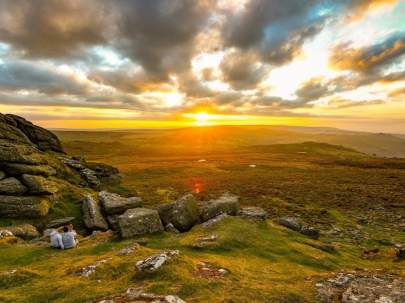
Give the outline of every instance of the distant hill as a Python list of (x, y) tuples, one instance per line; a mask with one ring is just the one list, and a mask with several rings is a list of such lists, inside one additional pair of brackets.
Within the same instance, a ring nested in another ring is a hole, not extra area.
[(158, 142), (162, 150), (166, 148), (178, 148), (201, 149), (214, 151), (223, 148), (233, 148), (245, 146), (284, 144), (311, 142), (325, 143), (342, 146), (367, 154), (383, 157), (396, 157), (405, 158), (405, 136), (388, 134), (347, 131), (334, 128), (287, 126), (210, 126), (208, 127), (199, 127), (159, 130), (136, 130), (117, 132), (105, 131), (101, 132), (93, 131), (89, 132), (61, 131), (57, 132), (64, 142), (80, 141), (81, 136), (87, 140), (108, 143), (116, 142), (125, 145), (130, 145), (134, 148), (146, 148), (153, 145), (155, 149)]

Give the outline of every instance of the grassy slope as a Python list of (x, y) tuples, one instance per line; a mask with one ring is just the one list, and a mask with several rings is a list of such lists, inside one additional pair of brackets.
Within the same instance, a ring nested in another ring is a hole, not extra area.
[[(61, 137), (70, 154), (82, 154), (90, 159), (118, 166), (123, 173), (123, 186), (111, 189), (127, 194), (138, 193), (144, 198), (146, 205), (151, 206), (172, 200), (184, 193), (195, 190), (197, 183), (201, 191), (196, 197), (204, 200), (228, 190), (241, 196), (241, 204), (262, 206), (268, 210), (272, 218), (284, 215), (295, 215), (325, 231), (333, 227), (341, 228), (340, 236), (322, 236), (320, 241), (315, 241), (275, 225), (271, 221), (256, 223), (233, 217), (208, 231), (196, 226), (190, 233), (175, 236), (167, 233), (141, 238), (143, 245), (133, 256), (119, 257), (115, 255), (119, 249), (139, 239), (120, 241), (114, 239), (90, 238), (83, 239), (79, 249), (63, 252), (51, 250), (38, 244), (0, 245), (0, 272), (17, 268), (20, 273), (10, 280), (0, 279), (0, 301), (11, 302), (84, 302), (99, 296), (122, 291), (129, 287), (145, 286), (147, 290), (158, 293), (174, 293), (191, 302), (314, 302), (313, 284), (332, 271), (357, 268), (383, 269), (405, 275), (405, 264), (394, 262), (392, 243), (405, 242), (404, 236), (399, 226), (405, 205), (404, 184), (405, 176), (404, 161), (374, 158), (343, 147), (312, 143), (265, 146), (262, 140), (252, 140), (250, 131), (241, 129), (246, 133), (229, 139), (223, 132), (208, 132), (197, 129), (192, 135), (188, 131), (177, 138), (168, 131), (124, 133), (62, 133)], [(168, 248), (181, 250), (181, 256), (155, 275), (135, 276), (133, 269), (135, 262), (152, 253)], [(220, 279), (209, 280), (195, 275), (196, 264), (202, 260), (230, 270), (230, 274)], [(106, 265), (101, 266), (94, 277), (88, 279), (75, 276), (73, 271), (107, 257), (113, 257)], [(210, 249), (194, 249), (190, 246), (198, 236), (214, 233), (220, 236), (219, 245)], [(372, 261), (362, 258), (362, 250), (376, 247), (382, 251)], [(337, 246), (338, 253), (329, 253), (317, 248), (326, 243)], [(361, 226), (356, 223), (359, 217), (367, 219), (369, 224)], [(250, 164), (258, 165), (251, 169)]]
[[(56, 251), (37, 244), (23, 245), (0, 245), (0, 270), (19, 268), (16, 277), (6, 282), (0, 282), (0, 300), (6, 302), (85, 302), (100, 296), (121, 292), (127, 288), (143, 286), (148, 291), (165, 294), (176, 293), (190, 302), (313, 302), (313, 285), (328, 272), (341, 269), (367, 268), (371, 269), (384, 268), (390, 272), (403, 274), (404, 267), (392, 262), (392, 249), (385, 247), (377, 259), (369, 260), (358, 258), (361, 252), (360, 248), (343, 243), (339, 245), (339, 253), (335, 254), (326, 253), (309, 245), (313, 242), (305, 237), (270, 223), (256, 223), (237, 218), (230, 218), (218, 225), (207, 230), (197, 227), (187, 234), (178, 236), (166, 233), (159, 235), (143, 238), (143, 246), (131, 256), (116, 256), (118, 250), (135, 240), (120, 241), (101, 237), (83, 239), (78, 249), (67, 251)], [(151, 254), (167, 248), (181, 250), (181, 256), (171, 262), (158, 273), (140, 276), (134, 273), (135, 262)], [(196, 265), (200, 262), (207, 262), (216, 266), (229, 270), (229, 274), (221, 278), (207, 279), (196, 274)], [(199, 235), (218, 234), (220, 240), (217, 246), (209, 249), (195, 249), (190, 246)], [(83, 267), (105, 258), (113, 258), (98, 268), (95, 275), (88, 278), (80, 277), (74, 274)]]

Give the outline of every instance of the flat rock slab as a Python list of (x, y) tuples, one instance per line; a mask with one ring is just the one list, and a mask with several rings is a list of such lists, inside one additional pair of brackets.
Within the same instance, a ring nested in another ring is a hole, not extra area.
[(95, 198), (90, 195), (88, 195), (85, 199), (82, 206), (83, 216), (84, 223), (87, 228), (91, 230), (106, 230), (108, 229), (108, 225), (106, 221), (102, 215), (98, 202)]
[(120, 215), (118, 221), (119, 226), (121, 235), (124, 238), (128, 238), (133, 237), (139, 235), (150, 234), (160, 232), (164, 230), (164, 228), (160, 219), (158, 212), (155, 210), (143, 208), (128, 209), (124, 214)]
[(106, 214), (110, 215), (123, 214), (126, 210), (140, 207), (142, 203), (142, 199), (139, 197), (134, 197), (126, 198), (114, 193), (112, 193), (105, 191), (99, 192), (99, 199), (102, 206)]
[(26, 186), (25, 186), (17, 179), (13, 177), (9, 177), (2, 180), (0, 180), (0, 194), (9, 195), (20, 195), (24, 194), (28, 190)]
[(266, 220), (269, 216), (268, 212), (263, 209), (264, 208), (258, 207), (244, 207), (239, 211), (239, 215), (245, 218), (261, 220)]
[(47, 165), (34, 165), (18, 163), (6, 163), (8, 164), (4, 164), (4, 170), (10, 175), (16, 176), (24, 174), (37, 175), (41, 175), (46, 177), (55, 175), (57, 174), (56, 170), (52, 167)]
[(8, 196), (0, 195), (0, 217), (7, 218), (36, 218), (44, 216), (48, 213), (50, 207), (50, 203), (49, 199), (41, 196)]
[(71, 223), (75, 220), (75, 217), (64, 217), (66, 218), (61, 218), (50, 221), (47, 225), (47, 228), (58, 228), (62, 226), (64, 226)]
[(226, 193), (219, 198), (214, 200), (211, 200), (205, 203), (200, 209), (200, 217), (203, 222), (207, 221), (221, 214), (226, 214), (234, 216), (238, 215), (239, 209), (239, 197), (228, 193)]
[(46, 195), (53, 194), (59, 191), (59, 187), (58, 186), (55, 182), (53, 182), (42, 176), (23, 174), (21, 177), (22, 182), (28, 187), (30, 195), (31, 194), (42, 194)]

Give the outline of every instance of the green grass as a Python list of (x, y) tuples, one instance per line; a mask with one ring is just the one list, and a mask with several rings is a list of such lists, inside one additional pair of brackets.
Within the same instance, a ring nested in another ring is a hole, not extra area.
[[(199, 226), (192, 229), (189, 233), (178, 235), (166, 233), (138, 238), (144, 244), (131, 256), (116, 256), (118, 250), (138, 239), (122, 241), (102, 236), (83, 239), (78, 249), (66, 251), (53, 250), (38, 244), (27, 244), (19, 246), (4, 244), (0, 246), (0, 271), (15, 269), (23, 276), (27, 273), (34, 273), (26, 277), (8, 281), (0, 278), (0, 283), (3, 287), (0, 298), (5, 302), (84, 302), (105, 295), (122, 291), (130, 287), (144, 286), (146, 290), (161, 294), (176, 293), (191, 302), (294, 302), (313, 302), (312, 284), (326, 273), (331, 271), (361, 267), (372, 269), (381, 268), (394, 272), (405, 269), (403, 266), (392, 262), (392, 253), (385, 247), (383, 255), (377, 260), (360, 259), (361, 249), (350, 246), (341, 246), (338, 254), (327, 253), (306, 244), (309, 240), (301, 235), (268, 222), (257, 222), (236, 218), (228, 218), (215, 226), (206, 229)], [(157, 272), (149, 274), (135, 274), (134, 267), (136, 261), (163, 249), (180, 249), (180, 257), (174, 259)], [(218, 279), (202, 278), (196, 274), (196, 265), (200, 262), (206, 262), (228, 270), (230, 274)], [(192, 248), (192, 244), (199, 236), (216, 233), (220, 238), (215, 248), (199, 249)], [(85, 266), (106, 258), (111, 258), (108, 262), (98, 268), (95, 275), (88, 278), (79, 277), (75, 273)]]
[[(394, 260), (393, 243), (405, 243), (405, 237), (400, 228), (400, 216), (404, 216), (405, 194), (403, 184), (405, 179), (404, 160), (373, 157), (351, 149), (353, 145), (337, 146), (313, 142), (284, 144), (285, 132), (279, 128), (269, 135), (266, 128), (223, 128), (168, 131), (106, 132), (73, 132), (59, 133), (69, 154), (84, 155), (88, 160), (110, 164), (120, 168), (123, 183), (109, 185), (105, 188), (127, 196), (136, 195), (142, 196), (144, 205), (153, 208), (160, 204), (172, 201), (185, 193), (193, 192), (200, 202), (216, 197), (226, 191), (239, 195), (242, 205), (261, 206), (269, 212), (271, 219), (265, 222), (257, 222), (234, 218), (228, 218), (216, 226), (206, 229), (196, 225), (190, 232), (178, 235), (166, 233), (146, 236), (124, 241), (104, 236), (82, 238), (78, 249), (66, 251), (53, 250), (39, 243), (25, 243), (11, 244), (4, 241), (0, 242), (0, 273), (17, 268), (17, 276), (10, 278), (0, 274), (0, 302), (86, 302), (102, 296), (121, 292), (130, 287), (143, 287), (148, 291), (160, 294), (176, 294), (189, 302), (314, 302), (314, 284), (334, 272), (359, 268), (379, 269), (405, 276), (405, 264)], [(181, 255), (154, 274), (136, 275), (133, 268), (137, 260), (166, 249), (180, 249)], [(73, 188), (54, 205), (48, 219), (71, 215), (77, 217), (80, 224), (80, 198), (85, 193)], [(297, 216), (304, 222), (320, 229), (322, 233), (319, 242), (274, 224), (272, 220), (282, 216)], [(218, 279), (208, 279), (195, 274), (198, 262), (206, 262), (228, 270), (230, 274)], [(95, 275), (89, 278), (78, 277), (75, 273), (85, 266), (105, 258), (112, 258), (98, 268)], [(199, 237), (217, 233), (219, 240), (209, 248), (195, 248), (194, 244)], [(116, 252), (135, 241), (141, 244), (140, 249), (130, 256), (117, 256)], [(380, 253), (373, 259), (363, 259), (363, 249), (380, 248)], [(18, 220), (0, 219), (0, 225), (17, 224)], [(336, 235), (326, 235), (334, 227), (342, 231)], [(358, 218), (367, 219), (367, 225), (358, 225)], [(307, 135), (304, 141), (314, 141), (314, 136)], [(350, 138), (354, 143), (364, 137)], [(335, 140), (331, 135), (328, 142)], [(337, 251), (329, 250), (332, 245)]]

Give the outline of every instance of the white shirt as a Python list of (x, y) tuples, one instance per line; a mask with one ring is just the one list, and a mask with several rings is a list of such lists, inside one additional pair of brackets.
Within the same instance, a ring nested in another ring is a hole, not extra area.
[(55, 230), (50, 233), (50, 245), (51, 247), (64, 249), (64, 246), (62, 241), (62, 237), (60, 233), (56, 230)]

